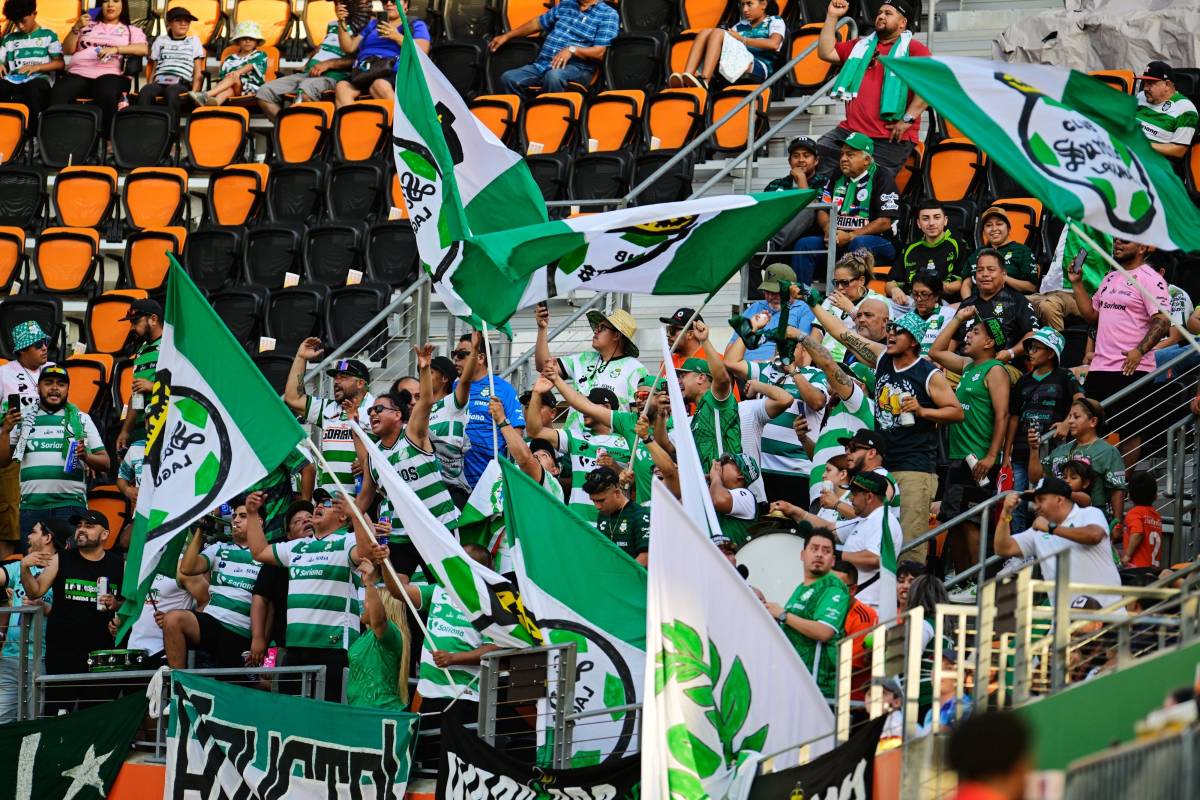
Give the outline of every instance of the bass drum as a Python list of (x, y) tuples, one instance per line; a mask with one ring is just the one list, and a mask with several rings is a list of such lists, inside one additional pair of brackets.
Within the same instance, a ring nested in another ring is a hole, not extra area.
[(769, 533), (751, 539), (738, 550), (736, 557), (739, 567), (745, 567), (749, 572), (747, 580), (750, 585), (760, 590), (768, 601), (785, 604), (797, 586), (803, 582), (804, 569), (801, 557), (805, 542), (801, 536), (791, 533)]

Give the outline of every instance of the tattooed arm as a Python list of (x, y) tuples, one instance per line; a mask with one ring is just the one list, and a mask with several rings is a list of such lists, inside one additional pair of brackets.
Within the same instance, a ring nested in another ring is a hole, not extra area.
[(295, 355), (284, 389), (283, 399), (289, 408), (298, 415), (304, 415), (307, 410), (307, 398), (304, 382), (305, 371), (309, 361), (319, 358), (323, 352), (320, 339), (315, 337), (311, 337), (302, 341)]
[(828, 350), (821, 344), (819, 335), (813, 334), (800, 340), (803, 347), (812, 357), (813, 365), (823, 371), (827, 379), (829, 388), (832, 393), (844, 400), (849, 398), (853, 391), (853, 382), (838, 365)]
[(841, 343), (859, 360), (871, 366), (875, 366), (879, 357), (885, 350), (885, 344), (870, 341), (852, 331), (840, 320), (820, 305), (813, 305), (812, 309), (819, 326)]

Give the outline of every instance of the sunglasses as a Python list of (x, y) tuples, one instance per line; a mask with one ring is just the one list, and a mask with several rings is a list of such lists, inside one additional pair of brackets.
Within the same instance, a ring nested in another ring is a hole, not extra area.
[(464, 359), (469, 355), (469, 351), (465, 350), (456, 350), (451, 353), (452, 358), (456, 360), (460, 360)]
[(846, 280), (834, 279), (832, 284), (836, 287), (841, 288), (847, 287), (859, 278), (853, 278)]
[(325, 500), (318, 503), (319, 507), (328, 508), (333, 508), (333, 500)]
[(377, 415), (386, 411), (399, 411), (396, 408), (380, 404), (377, 404), (367, 409), (368, 415)]
[(36, 348), (48, 348), (49, 344), (48, 339), (42, 339), (29, 346)]
[(599, 323), (595, 328), (595, 332), (600, 332), (604, 331), (614, 333), (612, 334), (617, 334), (618, 332), (614, 327), (606, 323)]

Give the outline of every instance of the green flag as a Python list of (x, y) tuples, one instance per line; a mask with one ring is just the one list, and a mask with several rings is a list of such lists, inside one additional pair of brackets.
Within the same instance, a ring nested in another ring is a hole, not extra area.
[[(507, 459), (498, 460), (503, 475), (505, 528), (517, 577), (525, 602), (535, 611), (548, 644), (576, 642), (576, 712), (620, 707), (641, 701), (641, 676), (645, 668), (646, 570)], [(572, 755), (572, 766), (584, 766), (637, 751), (637, 716), (621, 710), (585, 720), (587, 736), (579, 736)]]
[(880, 60), (938, 112), (954, 124), (1009, 175), (1059, 217), (1082, 222), (1109, 235), (1166, 249), (1200, 250), (1200, 214), (1167, 159), (1152, 149), (1136, 119), (1137, 99), (1080, 72), (1047, 65), (1001, 63), (963, 57), (897, 58), (885, 57)]
[(551, 280), (557, 295), (580, 289), (662, 295), (709, 294), (720, 288), (763, 244), (815, 197), (815, 192), (806, 190), (742, 195), (722, 195), (678, 202), (635, 207), (476, 236), (473, 242), (516, 279), (537, 275), (530, 285), (530, 293), (545, 289), (546, 281), (542, 267), (556, 261)]
[(164, 325), (152, 394), (146, 408), (147, 443), (124, 580), (123, 633), (137, 618), (155, 573), (173, 575), (188, 525), (265, 477), (291, 455), (306, 433), (180, 265), (169, 255), (170, 260)]
[(246, 688), (184, 672), (172, 672), (172, 698), (169, 716), (165, 797), (287, 798), (291, 800), (314, 800), (337, 797), (372, 798), (404, 798), (407, 785), (418, 714), (327, 702)]
[(9, 765), (0, 771), (9, 777), (0, 782), (0, 800), (47, 800), (51, 798), (86, 800), (105, 798), (121, 767), (146, 713), (147, 699), (143, 693), (136, 692), (116, 700), (100, 704), (71, 714), (0, 725), (0, 762)]

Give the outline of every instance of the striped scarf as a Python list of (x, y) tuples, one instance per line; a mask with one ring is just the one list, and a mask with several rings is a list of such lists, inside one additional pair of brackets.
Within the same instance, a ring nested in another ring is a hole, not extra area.
[[(856, 98), (864, 75), (875, 57), (878, 41), (877, 35), (872, 33), (857, 40), (849, 56), (842, 65), (830, 94), (832, 98), (848, 101)], [(883, 80), (880, 99), (880, 117), (885, 120), (899, 120), (905, 112), (908, 89), (897, 76), (887, 70)], [(913, 33), (904, 31), (888, 55), (895, 57), (907, 57)]]
[[(36, 424), (36, 420), (42, 413), (40, 402), (23, 413), (18, 442), (12, 456), (14, 461), (19, 463), (22, 459), (25, 452), (28, 440)], [(68, 401), (65, 405), (64, 438), (65, 446), (69, 447), (72, 439), (83, 437), (84, 433), (80, 409)]]

